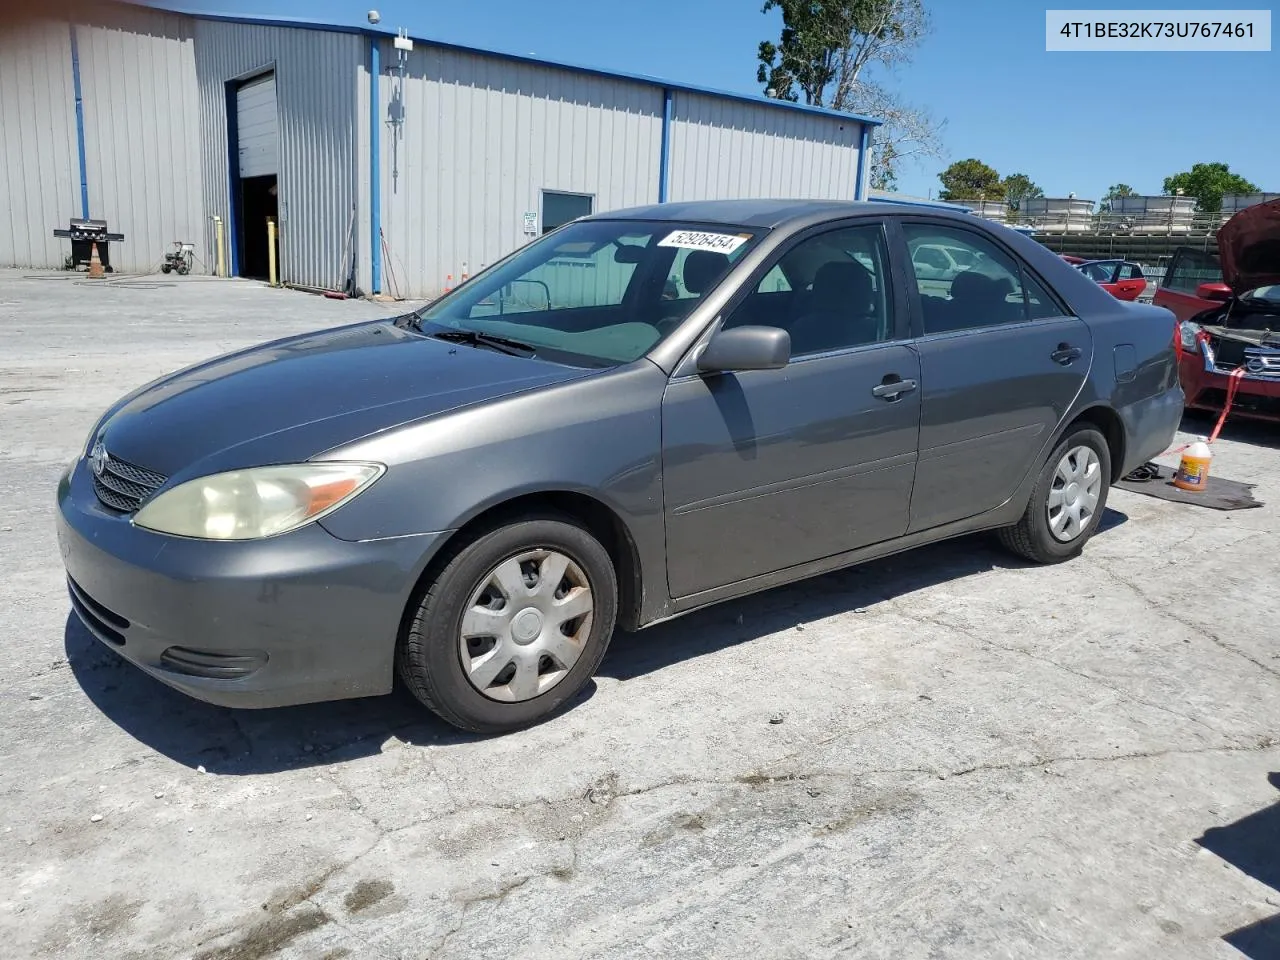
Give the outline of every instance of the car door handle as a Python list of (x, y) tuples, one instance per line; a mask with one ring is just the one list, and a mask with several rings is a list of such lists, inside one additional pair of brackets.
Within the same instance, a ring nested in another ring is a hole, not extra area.
[(1060, 343), (1057, 349), (1050, 354), (1051, 359), (1062, 365), (1068, 365), (1083, 354), (1080, 347), (1074, 347), (1066, 343)]
[(896, 401), (901, 394), (910, 392), (916, 389), (917, 385), (916, 381), (912, 379), (901, 379), (893, 375), (889, 375), (879, 384), (872, 388), (872, 396), (889, 401)]

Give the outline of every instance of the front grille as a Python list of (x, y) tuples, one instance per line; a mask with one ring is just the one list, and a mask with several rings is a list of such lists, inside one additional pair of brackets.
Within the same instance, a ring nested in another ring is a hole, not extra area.
[(93, 471), (93, 487), (98, 499), (109, 508), (125, 513), (136, 511), (144, 500), (157, 490), (168, 479), (162, 475), (117, 458), (106, 455), (101, 472)]
[(118, 646), (123, 646), (126, 642), (126, 637), (120, 632), (131, 627), (130, 621), (100, 604), (88, 595), (75, 581), (68, 578), (68, 586), (73, 608), (88, 628), (98, 636)]
[(269, 655), (261, 651), (249, 651), (238, 653), (219, 653), (189, 649), (175, 646), (167, 648), (160, 656), (161, 666), (173, 672), (191, 676), (222, 680), (244, 679), (266, 664)]

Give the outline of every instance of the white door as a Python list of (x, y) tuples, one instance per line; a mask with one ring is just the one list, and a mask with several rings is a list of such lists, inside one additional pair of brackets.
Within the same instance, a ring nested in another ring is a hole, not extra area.
[(278, 174), (278, 128), (275, 73), (269, 73), (239, 87), (237, 91), (237, 120), (239, 173), (241, 178)]

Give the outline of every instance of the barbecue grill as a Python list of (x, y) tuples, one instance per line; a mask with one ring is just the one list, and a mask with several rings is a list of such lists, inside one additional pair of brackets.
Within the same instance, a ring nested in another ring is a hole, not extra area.
[(109, 232), (106, 220), (82, 218), (71, 218), (68, 229), (55, 229), (52, 234), (56, 237), (71, 239), (72, 253), (67, 263), (68, 269), (74, 269), (82, 265), (88, 266), (92, 253), (92, 247), (95, 242), (98, 247), (98, 256), (106, 272), (113, 272), (109, 260), (108, 241), (123, 241), (124, 234)]

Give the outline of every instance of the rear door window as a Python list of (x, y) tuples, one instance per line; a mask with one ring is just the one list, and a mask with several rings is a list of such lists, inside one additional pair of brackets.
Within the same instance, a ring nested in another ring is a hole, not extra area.
[[(912, 277), (920, 298), (924, 331), (928, 334), (1061, 316), (1066, 313), (1054, 296), (1030, 275), (1026, 267), (992, 241), (971, 230), (934, 223), (904, 222), (902, 226), (910, 256)], [(939, 248), (961, 251), (960, 258), (952, 254), (952, 260), (967, 259), (972, 266), (940, 275), (918, 262), (920, 255)]]

